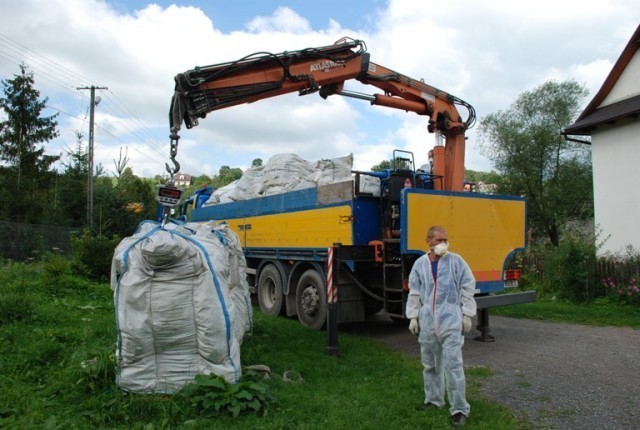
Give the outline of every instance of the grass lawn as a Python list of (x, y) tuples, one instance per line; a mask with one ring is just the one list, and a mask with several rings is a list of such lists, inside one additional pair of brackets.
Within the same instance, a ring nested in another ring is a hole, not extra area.
[[(270, 366), (273, 377), (262, 382), (277, 402), (269, 406), (264, 416), (243, 412), (236, 418), (226, 414), (206, 418), (187, 398), (177, 395), (140, 395), (123, 392), (114, 383), (114, 356), (116, 333), (111, 290), (108, 286), (72, 276), (63, 268), (34, 264), (26, 265), (13, 263), (0, 265), (0, 428), (15, 429), (290, 429), (450, 429), (448, 410), (444, 409), (427, 413), (415, 411), (413, 407), (423, 399), (420, 361), (394, 352), (370, 339), (344, 334), (340, 334), (340, 357), (325, 354), (326, 333), (305, 329), (296, 320), (267, 317), (256, 310), (253, 331), (241, 347), (243, 365), (260, 364)], [(478, 388), (484, 378), (491, 374), (490, 368), (468, 369), (468, 399), (472, 408), (468, 429), (527, 429), (528, 425), (517, 420), (508, 409), (483, 399)], [(299, 372), (302, 382), (285, 382), (281, 376), (288, 370)]]
[(596, 299), (593, 303), (583, 304), (575, 304), (564, 301), (542, 298), (536, 302), (492, 308), (490, 314), (519, 318), (524, 318), (591, 325), (596, 326), (610, 326), (640, 328), (640, 308), (636, 306), (613, 303), (605, 299)]

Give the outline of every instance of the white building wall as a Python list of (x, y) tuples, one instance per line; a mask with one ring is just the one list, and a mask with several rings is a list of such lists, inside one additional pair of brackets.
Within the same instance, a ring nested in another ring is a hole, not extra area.
[(637, 78), (640, 76), (640, 54), (636, 53), (630, 61), (603, 102), (599, 106), (599, 108), (640, 94), (640, 79)]
[(640, 251), (640, 123), (637, 119), (621, 121), (611, 126), (600, 126), (592, 134), (592, 151), (594, 194), (594, 203), (596, 231), (600, 233), (598, 242), (607, 239), (602, 247), (598, 250), (598, 254), (612, 253), (617, 254), (624, 253), (627, 246), (631, 245), (636, 251)]

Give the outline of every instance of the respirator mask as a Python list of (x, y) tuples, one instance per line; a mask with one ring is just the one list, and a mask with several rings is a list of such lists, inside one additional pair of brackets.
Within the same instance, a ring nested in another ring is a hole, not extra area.
[(433, 247), (433, 251), (435, 255), (440, 256), (441, 256), (445, 255), (448, 249), (448, 244), (449, 243), (445, 242), (444, 243), (440, 243)]

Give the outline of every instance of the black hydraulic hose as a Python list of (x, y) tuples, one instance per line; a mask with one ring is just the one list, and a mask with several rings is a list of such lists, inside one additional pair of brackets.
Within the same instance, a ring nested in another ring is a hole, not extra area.
[(372, 292), (366, 287), (352, 274), (350, 270), (342, 270), (342, 272), (347, 274), (348, 276), (360, 290), (372, 298), (379, 301), (384, 301), (384, 298), (379, 296)]

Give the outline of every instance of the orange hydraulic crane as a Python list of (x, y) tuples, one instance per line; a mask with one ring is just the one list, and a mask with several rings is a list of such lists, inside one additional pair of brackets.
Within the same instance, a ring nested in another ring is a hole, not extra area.
[[(470, 104), (446, 92), (372, 62), (363, 41), (343, 37), (333, 45), (274, 54), (259, 52), (232, 62), (200, 67), (178, 74), (175, 78), (176, 85), (170, 108), (171, 146), (171, 157), (176, 167), (173, 171), (167, 164), (167, 169), (171, 175), (179, 170), (179, 165), (175, 159), (177, 152), (178, 132), (183, 121), (187, 128), (197, 127), (199, 118), (205, 118), (209, 112), (297, 91), (301, 96), (317, 92), (324, 98), (336, 94), (368, 101), (372, 104), (413, 112), (429, 117), (427, 129), (429, 133), (441, 133), (445, 139), (445, 146), (436, 147), (434, 153), (435, 168), (433, 173), (443, 179), (434, 183), (436, 189), (451, 191), (462, 191), (464, 178), (465, 132), (475, 123), (475, 110)], [(383, 94), (364, 94), (343, 89), (345, 82), (352, 79), (379, 88)], [(456, 106), (464, 106), (468, 112), (467, 120), (462, 119)]]

